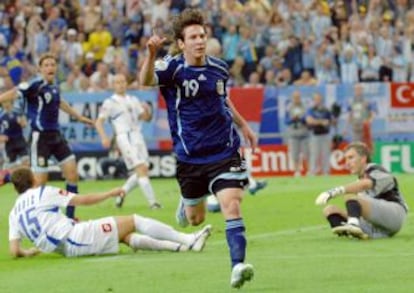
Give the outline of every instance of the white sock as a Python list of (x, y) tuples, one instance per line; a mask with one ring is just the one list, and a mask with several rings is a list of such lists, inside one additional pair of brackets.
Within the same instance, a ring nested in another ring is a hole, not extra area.
[(257, 183), (255, 179), (253, 179), (250, 175), (248, 178), (249, 188), (251, 189), (255, 189), (257, 185)]
[(347, 221), (348, 224), (350, 224), (358, 226), (360, 225), (360, 222), (358, 218), (354, 217), (349, 217)]
[(138, 180), (138, 182), (143, 193), (150, 205), (154, 204), (156, 201), (154, 193), (152, 186), (148, 177), (139, 177)]
[(130, 238), (129, 245), (132, 249), (137, 250), (137, 249), (148, 250), (155, 250), (159, 251), (163, 250), (174, 251), (178, 251), (179, 247), (182, 244), (169, 241), (159, 240), (150, 237), (145, 235), (140, 235), (136, 233), (133, 233)]
[(125, 192), (127, 194), (132, 190), (138, 185), (138, 179), (136, 173), (135, 173), (129, 177), (122, 187), (122, 188)]
[(167, 240), (178, 243), (184, 244), (190, 246), (193, 242), (195, 238), (195, 234), (188, 234), (179, 232), (175, 230), (170, 226), (154, 219), (143, 217), (135, 214), (133, 215), (136, 231), (149, 236), (156, 239), (161, 240)]

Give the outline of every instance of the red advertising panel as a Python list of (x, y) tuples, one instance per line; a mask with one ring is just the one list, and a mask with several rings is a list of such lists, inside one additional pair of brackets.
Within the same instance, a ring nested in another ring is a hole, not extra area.
[(398, 108), (414, 108), (414, 84), (410, 83), (392, 83), (391, 86), (391, 107)]
[[(247, 149), (244, 150), (245, 157), (251, 164), (252, 175), (258, 177), (281, 176), (292, 176), (294, 172), (293, 169), (293, 165), (288, 154), (288, 150), (286, 145), (263, 145), (253, 154)], [(333, 150), (330, 157), (331, 175), (348, 174), (345, 165), (343, 149), (344, 149), (345, 145), (341, 145), (340, 149)], [(302, 175), (307, 174), (307, 169), (306, 162), (304, 162), (302, 170)]]

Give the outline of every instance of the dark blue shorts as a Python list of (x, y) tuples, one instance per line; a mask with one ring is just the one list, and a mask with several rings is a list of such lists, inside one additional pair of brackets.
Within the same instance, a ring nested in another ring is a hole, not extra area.
[(246, 168), (246, 163), (239, 153), (235, 153), (232, 157), (214, 163), (202, 164), (193, 164), (182, 162), (177, 162), (177, 172), (176, 176), (180, 187), (182, 196), (187, 199), (196, 199), (211, 194), (215, 194), (219, 191), (226, 188), (238, 188), (243, 189), (248, 183), (248, 178)]

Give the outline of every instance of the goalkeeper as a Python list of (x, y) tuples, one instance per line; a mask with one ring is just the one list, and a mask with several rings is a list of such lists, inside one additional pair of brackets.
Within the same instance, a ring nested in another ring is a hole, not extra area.
[(316, 200), (316, 205), (325, 205), (330, 199), (340, 195), (344, 195), (345, 204), (346, 210), (345, 211), (333, 205), (329, 205), (324, 208), (323, 213), (330, 225), (334, 234), (341, 236), (350, 236), (361, 239), (390, 237), (396, 234), (401, 228), (407, 215), (408, 208), (402, 195), (399, 190), (397, 179), (380, 165), (370, 162), (370, 155), (369, 150), (366, 145), (360, 142), (356, 142), (349, 144), (345, 150), (345, 155), (346, 165), (350, 172), (358, 176), (358, 180), (343, 186), (336, 187), (330, 190), (321, 193)]

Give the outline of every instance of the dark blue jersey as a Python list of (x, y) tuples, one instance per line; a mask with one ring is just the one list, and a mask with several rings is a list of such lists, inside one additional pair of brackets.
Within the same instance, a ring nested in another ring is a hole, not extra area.
[(10, 112), (2, 112), (2, 113), (0, 117), (0, 133), (9, 137), (9, 139), (12, 138), (23, 137), (23, 131), (21, 126), (18, 121), (18, 120), (20, 116), (18, 113), (12, 111)]
[(31, 127), (33, 131), (42, 131), (59, 130), (59, 126), (58, 121), (61, 97), (58, 86), (54, 84), (50, 84), (41, 78), (37, 78), (28, 83), (21, 83), (18, 87), (19, 95), (23, 98), (26, 103), (27, 114)]
[(226, 102), (226, 83), (228, 79), (228, 66), (223, 60), (207, 56), (205, 66), (189, 66), (185, 61), (183, 55), (178, 55), (174, 57), (167, 56), (164, 60), (156, 62), (156, 77), (162, 94), (166, 101), (168, 113), (168, 118), (175, 152), (179, 161), (198, 164), (217, 162), (234, 154), (240, 146), (240, 139), (236, 131), (233, 121), (231, 111)]

